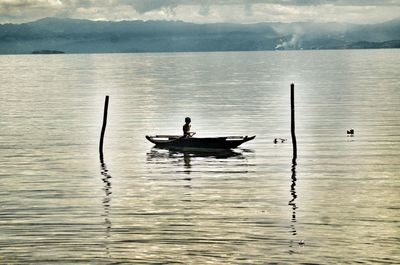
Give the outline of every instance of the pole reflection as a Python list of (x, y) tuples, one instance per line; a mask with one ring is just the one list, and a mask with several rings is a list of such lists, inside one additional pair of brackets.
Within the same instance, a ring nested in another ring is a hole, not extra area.
[(102, 179), (104, 185), (103, 189), (105, 194), (104, 195), (102, 202), (104, 213), (104, 220), (106, 232), (105, 237), (105, 244), (106, 256), (111, 257), (110, 249), (109, 248), (108, 243), (110, 239), (110, 235), (112, 224), (112, 223), (109, 217), (110, 214), (111, 202), (112, 187), (111, 182), (111, 176), (109, 173), (105, 162), (104, 161), (102, 153), (100, 156), (100, 163), (101, 169), (100, 173), (102, 177), (101, 176), (101, 181)]
[[(292, 236), (296, 236), (297, 234), (296, 225), (296, 212), (297, 206), (295, 201), (297, 197), (296, 188), (296, 184), (297, 180), (296, 175), (296, 165), (297, 167), (296, 157), (293, 157), (292, 161), (291, 172), (292, 172), (291, 177), (291, 187), (290, 192), (292, 197), (288, 204), (292, 207), (292, 211), (291, 226), (290, 224)], [(290, 243), (290, 248), (293, 248), (293, 240), (291, 240)], [(291, 249), (289, 252), (291, 255), (295, 252)]]
[[(296, 173), (296, 167), (297, 165), (295, 159), (294, 159), (292, 163), (291, 172), (292, 172), (291, 179), (292, 180), (290, 192), (292, 196), (292, 198), (289, 202), (288, 204), (292, 206), (292, 222), (295, 223), (296, 221), (296, 210), (297, 208), (296, 203), (295, 201), (297, 197), (296, 188), (296, 180), (297, 182)], [(294, 235), (296, 235), (296, 231), (294, 229), (293, 234)]]

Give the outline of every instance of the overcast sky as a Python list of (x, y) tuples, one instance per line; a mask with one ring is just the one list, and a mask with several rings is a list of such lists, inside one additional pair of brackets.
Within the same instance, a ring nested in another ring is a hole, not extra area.
[(31, 21), (46, 17), (62, 17), (98, 20), (110, 20), (114, 21), (127, 20), (179, 20), (198, 23), (227, 22), (240, 23), (309, 21), (320, 22), (346, 22), (364, 24), (382, 22), (400, 17), (400, 0), (273, 0), (0, 0), (0, 23), (18, 23)]

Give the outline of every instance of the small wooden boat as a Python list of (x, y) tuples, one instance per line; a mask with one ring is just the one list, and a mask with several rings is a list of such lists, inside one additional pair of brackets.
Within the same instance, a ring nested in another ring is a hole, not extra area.
[(257, 136), (238, 136), (216, 137), (207, 137), (203, 138), (197, 137), (187, 137), (172, 135), (157, 135), (153, 136), (147, 136), (145, 138), (157, 146), (155, 147), (166, 148), (196, 148), (219, 149), (230, 149), (235, 148), (244, 143), (254, 139)]

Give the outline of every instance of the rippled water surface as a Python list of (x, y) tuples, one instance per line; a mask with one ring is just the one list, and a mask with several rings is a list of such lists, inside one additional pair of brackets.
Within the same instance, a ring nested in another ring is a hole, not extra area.
[[(28, 55), (0, 57), (0, 114), (0, 173), (2, 185), (0, 192), (0, 264), (160, 264), (164, 263), (203, 264), (400, 263), (400, 175), (400, 54), (398, 50), (318, 51), (282, 52), (134, 54), (76, 55)], [(172, 151), (156, 149), (143, 137), (147, 134), (180, 134), (185, 116), (192, 117), (192, 128), (198, 136), (257, 135), (256, 139), (230, 152), (221, 153)], [(292, 167), (289, 88), (292, 81), (296, 87), (296, 128), (298, 147), (297, 165)], [(104, 148), (104, 163), (100, 163), (98, 149), (105, 95), (110, 95), (109, 113)], [(286, 138), (288, 142), (273, 144), (273, 138)], [(352, 128), (356, 131), (353, 137), (347, 136), (345, 131)]]

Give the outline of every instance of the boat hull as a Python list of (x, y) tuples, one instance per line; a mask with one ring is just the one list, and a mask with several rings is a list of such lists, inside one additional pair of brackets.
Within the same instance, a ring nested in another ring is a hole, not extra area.
[(256, 137), (255, 136), (247, 137), (249, 136), (221, 137), (211, 137), (203, 138), (191, 137), (169, 136), (146, 136), (147, 139), (158, 147), (163, 148), (190, 148), (221, 149), (232, 149), (237, 147), (245, 142), (252, 140)]

